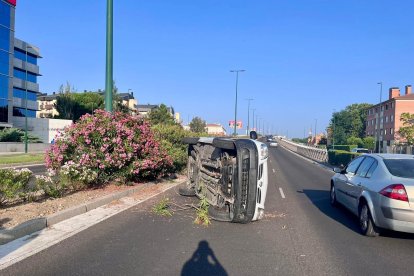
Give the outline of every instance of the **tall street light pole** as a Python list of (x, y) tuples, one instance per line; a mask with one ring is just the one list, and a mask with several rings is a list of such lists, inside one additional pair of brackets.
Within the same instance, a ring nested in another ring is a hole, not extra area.
[(335, 110), (334, 108), (333, 119), (333, 127), (332, 138), (332, 142), (333, 150), (335, 150), (335, 142), (334, 138), (335, 132)]
[(112, 97), (113, 91), (113, 0), (107, 0), (107, 15), (106, 38), (106, 71), (105, 94), (105, 110), (112, 113), (113, 107), (113, 101)]
[(380, 138), (381, 124), (380, 122), (381, 118), (382, 100), (382, 93), (383, 83), (381, 82), (376, 83), (380, 85), (380, 98), (378, 118), (378, 132), (377, 137), (378, 135), (378, 153), (381, 153)]
[(253, 113), (252, 120), (253, 129), (256, 131), (255, 125), (256, 127), (255, 122), (255, 110), (257, 109), (252, 109)]
[(314, 133), (315, 139), (315, 144), (316, 146), (316, 141), (317, 137), (316, 139), (317, 134), (316, 131), (317, 123), (317, 119), (315, 119), (315, 135)]
[(250, 115), (249, 117), (250, 113), (250, 102), (255, 99), (249, 98), (245, 100), (249, 101), (248, 102), (248, 114), (247, 129), (247, 135), (249, 135), (250, 127)]
[(236, 131), (237, 125), (237, 108), (238, 90), (238, 76), (239, 72), (244, 72), (246, 71), (242, 69), (239, 69), (235, 70), (230, 70), (230, 72), (234, 73), (235, 71), (236, 75), (236, 89), (235, 106), (235, 110), (234, 127), (234, 131), (233, 135), (236, 136), (237, 136), (237, 129)]

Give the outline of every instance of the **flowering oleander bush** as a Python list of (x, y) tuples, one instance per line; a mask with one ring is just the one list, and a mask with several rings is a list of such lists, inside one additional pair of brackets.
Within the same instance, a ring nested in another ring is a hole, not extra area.
[(33, 172), (25, 168), (20, 170), (10, 169), (0, 169), (0, 205), (2, 205), (8, 201), (10, 201), (20, 197), (20, 198), (25, 199), (30, 199), (33, 193), (37, 191), (35, 186), (30, 186), (29, 182)]
[(155, 139), (148, 122), (142, 119), (126, 114), (117, 112), (112, 114), (102, 110), (97, 110), (94, 115), (87, 114), (81, 117), (79, 121), (68, 127), (55, 139), (55, 143), (46, 154), (46, 166), (58, 175), (63, 175), (72, 181), (81, 182), (87, 185), (100, 185), (115, 179), (122, 179), (129, 181), (145, 178), (155, 178), (166, 173), (171, 169), (173, 161), (166, 151), (160, 147), (159, 142)]
[(43, 190), (44, 194), (47, 196), (54, 198), (60, 197), (64, 194), (66, 187), (65, 182), (63, 181), (57, 181), (56, 179), (52, 179), (52, 177), (43, 175), (38, 175), (40, 176), (35, 176), (36, 180), (36, 184), (39, 189)]
[(185, 137), (192, 137), (209, 136), (205, 133), (197, 133), (186, 130), (184, 130), (182, 126), (178, 124), (159, 124), (151, 126), (157, 140), (159, 141), (162, 148), (166, 150), (168, 154), (172, 157), (173, 161), (172, 172), (178, 172), (182, 170), (186, 167), (187, 163), (187, 151), (188, 145), (183, 143), (182, 140)]

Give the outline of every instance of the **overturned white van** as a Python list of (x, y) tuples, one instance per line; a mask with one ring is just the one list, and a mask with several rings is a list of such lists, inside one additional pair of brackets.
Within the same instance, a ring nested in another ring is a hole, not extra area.
[(261, 219), (264, 214), (264, 205), (266, 196), (268, 181), (267, 167), (268, 151), (266, 144), (257, 141), (253, 139), (237, 139), (223, 138), (203, 137), (201, 138), (184, 138), (183, 142), (188, 144), (188, 178), (186, 186), (179, 189), (180, 194), (186, 196), (196, 196), (200, 198), (206, 198), (210, 205), (209, 210), (210, 216), (217, 220), (245, 223)]

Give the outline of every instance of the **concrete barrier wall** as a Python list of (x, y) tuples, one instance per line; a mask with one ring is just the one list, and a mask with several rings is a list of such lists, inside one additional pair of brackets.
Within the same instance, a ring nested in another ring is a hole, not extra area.
[[(24, 152), (25, 147), (24, 143), (4, 142), (0, 142), (0, 153), (15, 152)], [(50, 148), (50, 144), (48, 143), (29, 143), (28, 146), (28, 152), (43, 152)]]
[(325, 149), (321, 149), (302, 145), (294, 143), (294, 142), (287, 140), (282, 139), (278, 141), (280, 145), (288, 149), (301, 155), (320, 162), (326, 162), (328, 161), (328, 157), (327, 150)]

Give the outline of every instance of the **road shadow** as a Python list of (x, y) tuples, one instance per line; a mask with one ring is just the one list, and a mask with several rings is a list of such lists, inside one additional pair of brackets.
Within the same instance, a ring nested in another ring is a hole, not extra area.
[(330, 203), (330, 192), (325, 190), (315, 190), (305, 189), (302, 191), (297, 191), (298, 193), (302, 193), (306, 195), (313, 204), (323, 213), (327, 216), (345, 226), (349, 229), (359, 234), (358, 222), (356, 217), (349, 211), (345, 207), (341, 206), (336, 207), (332, 207)]
[(5, 229), (4, 224), (5, 224), (10, 221), (11, 221), (11, 218), (5, 217), (7, 218), (1, 218), (0, 221), (0, 230), (1, 230)]
[[(332, 207), (330, 203), (330, 192), (323, 190), (304, 190), (302, 191), (297, 191), (298, 193), (302, 193), (306, 195), (315, 206), (323, 213), (332, 219), (335, 220), (343, 225), (359, 234), (360, 234), (357, 217), (352, 214), (349, 210), (339, 204), (337, 207)], [(406, 233), (394, 231), (383, 229), (381, 229), (381, 237), (388, 238), (405, 239), (414, 240), (414, 233)]]
[(200, 275), (229, 275), (224, 268), (217, 259), (213, 251), (210, 247), (207, 241), (203, 240), (204, 241), (200, 241), (198, 247), (191, 257), (184, 265), (181, 272), (181, 276)]

